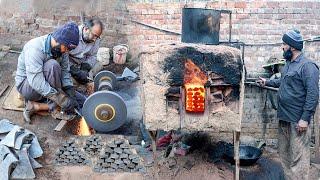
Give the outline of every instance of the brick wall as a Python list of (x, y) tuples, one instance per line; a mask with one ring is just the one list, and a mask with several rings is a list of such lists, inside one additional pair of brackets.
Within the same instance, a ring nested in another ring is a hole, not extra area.
[[(157, 30), (146, 26), (148, 25), (173, 32), (181, 32), (181, 10), (184, 6), (189, 7), (224, 9), (232, 11), (232, 41), (238, 40), (246, 43), (245, 50), (245, 62), (249, 76), (255, 77), (264, 72), (261, 67), (272, 54), (281, 57), (280, 43), (282, 34), (290, 28), (299, 28), (306, 39), (319, 35), (320, 21), (320, 1), (296, 1), (292, 2), (278, 1), (205, 1), (190, 1), (174, 0), (137, 0), (133, 1), (117, 0), (93, 0), (89, 1), (79, 0), (64, 1), (60, 0), (0, 0), (0, 45), (5, 44), (21, 48), (26, 41), (37, 36), (49, 33), (56, 27), (70, 20), (80, 22), (80, 15), (82, 11), (87, 16), (99, 16), (105, 24), (106, 29), (103, 35), (102, 45), (110, 47), (120, 43), (126, 43), (130, 45), (133, 56), (137, 55), (141, 48), (156, 44), (180, 41), (180, 36), (175, 34)], [(243, 134), (253, 134), (258, 138), (274, 139), (276, 130), (275, 112), (268, 107), (264, 106), (266, 91), (248, 87), (246, 91), (245, 108), (245, 115), (243, 123)], [(319, 42), (306, 42), (305, 49), (307, 56), (312, 58), (319, 62), (320, 53)], [(220, 41), (228, 40), (228, 14), (223, 14), (221, 20)]]

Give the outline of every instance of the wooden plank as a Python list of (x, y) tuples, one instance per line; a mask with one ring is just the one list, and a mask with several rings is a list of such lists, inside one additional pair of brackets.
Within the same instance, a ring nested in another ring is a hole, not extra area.
[(64, 128), (68, 121), (64, 120), (61, 120), (57, 126), (56, 126), (54, 130), (56, 131), (60, 131)]
[(1, 107), (4, 109), (8, 110), (23, 111), (24, 108), (23, 101), (22, 101), (18, 98), (19, 94), (15, 87), (16, 86), (10, 86), (10, 89), (8, 93), (4, 96), (4, 100), (2, 102)]

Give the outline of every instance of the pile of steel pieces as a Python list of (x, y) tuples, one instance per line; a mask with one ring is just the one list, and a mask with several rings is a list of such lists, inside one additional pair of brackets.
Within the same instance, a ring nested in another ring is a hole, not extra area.
[(64, 143), (62, 147), (60, 147), (58, 151), (56, 153), (55, 163), (62, 165), (86, 165), (90, 163), (90, 162), (86, 156), (80, 149), (76, 144), (75, 139), (69, 139)]
[(100, 156), (94, 168), (94, 171), (99, 172), (136, 172), (140, 172), (145, 173), (146, 171), (145, 167), (142, 165), (142, 161), (141, 157), (137, 154), (136, 150), (131, 147), (128, 141), (129, 140), (121, 139), (117, 139), (109, 141), (108, 141), (104, 147), (101, 151)]
[(101, 137), (95, 136), (91, 136), (93, 137), (89, 137), (86, 141), (86, 143), (84, 149), (87, 154), (92, 155), (98, 155), (100, 152), (103, 145), (101, 141)]
[(35, 179), (35, 174), (33, 169), (40, 168), (43, 166), (37, 162), (34, 158), (38, 158), (43, 155), (43, 151), (41, 148), (36, 135), (32, 132), (19, 126), (14, 124), (6, 119), (2, 119), (0, 122), (0, 180), (15, 179)]

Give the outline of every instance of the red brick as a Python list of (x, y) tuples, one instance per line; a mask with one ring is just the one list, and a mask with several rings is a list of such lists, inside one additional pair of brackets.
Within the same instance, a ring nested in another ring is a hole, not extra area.
[(269, 8), (279, 8), (279, 2), (266, 2), (266, 6)]
[(246, 8), (247, 7), (247, 3), (245, 2), (235, 2), (234, 7), (237, 8)]

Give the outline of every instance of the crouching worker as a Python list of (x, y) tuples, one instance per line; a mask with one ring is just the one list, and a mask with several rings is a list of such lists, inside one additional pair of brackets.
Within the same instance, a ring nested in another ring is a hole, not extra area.
[(30, 118), (35, 112), (42, 111), (49, 111), (54, 118), (58, 119), (69, 120), (75, 117), (74, 108), (80, 108), (85, 100), (84, 96), (74, 90), (72, 81), (69, 72), (70, 68), (67, 59), (61, 58), (65, 53), (75, 48), (79, 42), (79, 31), (77, 26), (74, 22), (70, 22), (61, 27), (51, 34), (45, 35), (31, 40), (25, 44), (22, 52), (19, 57), (15, 79), (15, 84), (18, 91), (25, 99), (25, 108), (23, 114), (23, 116), (26, 122), (30, 123)]

